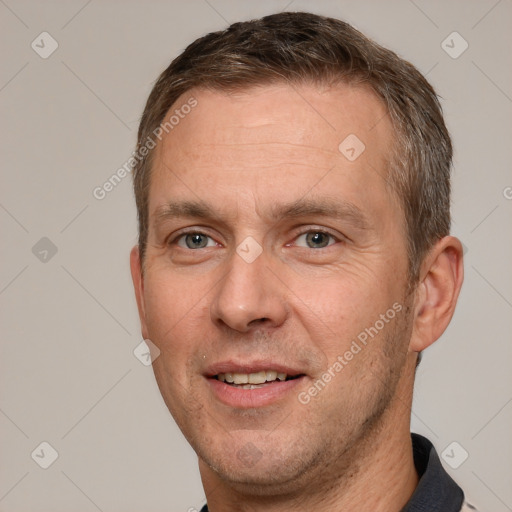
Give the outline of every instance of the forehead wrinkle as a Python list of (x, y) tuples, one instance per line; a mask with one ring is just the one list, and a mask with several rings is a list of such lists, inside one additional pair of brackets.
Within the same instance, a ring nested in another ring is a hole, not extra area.
[(221, 169), (227, 170), (232, 167), (236, 168), (243, 164), (243, 168), (268, 168), (286, 163), (292, 163), (296, 165), (314, 167), (322, 167), (331, 164), (333, 160), (341, 156), (337, 151), (337, 144), (334, 149), (297, 143), (279, 142), (270, 141), (268, 142), (220, 142), (208, 143), (202, 142), (182, 152), (179, 159), (182, 166), (201, 167), (217, 166)]
[(264, 156), (277, 156), (279, 157), (291, 155), (297, 155), (297, 149), (306, 155), (317, 156), (324, 154), (330, 157), (339, 156), (337, 145), (335, 150), (326, 147), (322, 147), (297, 143), (268, 141), (260, 142), (228, 142), (203, 143), (198, 147), (198, 151), (202, 145), (205, 149), (228, 149), (232, 148), (237, 150), (248, 151), (262, 147), (268, 151)]
[(206, 143), (201, 144), (209, 148), (209, 146), (216, 147), (239, 147), (264, 146), (281, 146), (294, 148), (298, 148), (316, 151), (321, 152), (325, 152), (331, 154), (337, 154), (337, 152), (326, 148), (298, 143), (286, 142), (277, 142), (274, 140), (270, 141), (250, 142), (234, 142), (230, 143), (226, 142), (217, 142), (208, 144)]

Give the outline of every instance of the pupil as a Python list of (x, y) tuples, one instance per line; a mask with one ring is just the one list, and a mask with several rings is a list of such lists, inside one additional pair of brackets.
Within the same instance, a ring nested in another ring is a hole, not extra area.
[(187, 240), (187, 247), (192, 248), (202, 248), (206, 246), (206, 237), (203, 236), (205, 235), (199, 234), (191, 234), (193, 235), (188, 235)]
[(316, 246), (315, 248), (327, 246), (328, 242), (328, 238), (325, 233), (317, 232), (313, 233), (309, 233), (307, 236), (308, 245), (309, 244)]

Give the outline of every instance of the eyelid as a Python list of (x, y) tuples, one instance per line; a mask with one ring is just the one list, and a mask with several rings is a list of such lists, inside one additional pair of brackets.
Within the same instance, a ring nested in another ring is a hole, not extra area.
[[(293, 241), (295, 241), (298, 237), (311, 232), (318, 233), (323, 233), (330, 236), (338, 242), (346, 242), (350, 240), (349, 238), (338, 232), (322, 226), (317, 226), (311, 225), (306, 227), (302, 226), (293, 236)], [(284, 245), (290, 245), (289, 243)]]
[(179, 239), (186, 235), (197, 234), (205, 235), (206, 236), (213, 240), (216, 244), (220, 243), (209, 232), (208, 228), (200, 227), (188, 227), (179, 230), (173, 233), (167, 237), (165, 241), (165, 245), (172, 245), (172, 244), (176, 245)]

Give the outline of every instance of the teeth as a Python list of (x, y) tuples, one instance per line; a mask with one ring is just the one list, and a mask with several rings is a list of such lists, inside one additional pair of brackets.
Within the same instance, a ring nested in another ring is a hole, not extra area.
[(236, 373), (234, 374), (233, 375), (233, 382), (236, 384), (247, 384), (249, 381), (249, 375), (245, 374), (240, 374)]
[(266, 371), (266, 379), (267, 381), (271, 381), (276, 380), (277, 376), (277, 372), (275, 371), (269, 370), (271, 371)]
[(257, 373), (252, 373), (248, 375), (248, 382), (251, 384), (261, 384), (265, 382), (266, 380), (266, 371), (261, 371)]
[(217, 375), (218, 381), (239, 385), (245, 389), (254, 389), (256, 385), (262, 384), (266, 382), (271, 382), (276, 380), (285, 381), (287, 377), (287, 374), (271, 370), (264, 370), (259, 372), (247, 374), (237, 373), (221, 373)]

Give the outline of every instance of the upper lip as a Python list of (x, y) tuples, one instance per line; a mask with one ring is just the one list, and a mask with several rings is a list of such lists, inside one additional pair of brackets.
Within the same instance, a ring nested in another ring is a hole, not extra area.
[(299, 369), (290, 367), (290, 366), (282, 363), (278, 363), (270, 360), (265, 360), (248, 362), (236, 361), (224, 361), (212, 364), (208, 367), (204, 373), (208, 377), (213, 377), (219, 374), (230, 373), (234, 373), (249, 374), (267, 370), (273, 370), (279, 373), (285, 373), (289, 376), (301, 375), (305, 373)]

